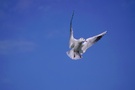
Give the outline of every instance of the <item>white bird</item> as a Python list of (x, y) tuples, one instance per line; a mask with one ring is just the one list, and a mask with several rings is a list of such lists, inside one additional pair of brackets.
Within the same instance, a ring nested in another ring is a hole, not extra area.
[(73, 35), (72, 22), (74, 14), (74, 12), (73, 12), (70, 23), (70, 37), (69, 44), (69, 48), (70, 48), (72, 49), (66, 52), (69, 57), (74, 60), (77, 60), (82, 58), (82, 54), (86, 52), (86, 50), (94, 44), (99, 40), (105, 35), (107, 31), (104, 32), (100, 34), (94, 36), (86, 39), (87, 40), (83, 39), (85, 38), (75, 39)]

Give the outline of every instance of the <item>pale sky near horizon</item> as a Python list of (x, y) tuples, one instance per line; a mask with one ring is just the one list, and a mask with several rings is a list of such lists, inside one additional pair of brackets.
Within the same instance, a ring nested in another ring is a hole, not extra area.
[[(135, 0), (71, 0), (1, 0), (0, 3), (0, 90), (135, 90), (135, 39)], [(77, 61), (72, 60), (65, 54), (69, 49), (68, 43), (69, 39), (69, 28), (70, 20), (73, 10), (75, 11), (73, 22), (73, 27), (75, 39), (82, 37), (87, 38), (98, 34), (104, 31), (107, 31), (107, 34), (99, 41), (94, 45), (84, 54), (82, 59)]]

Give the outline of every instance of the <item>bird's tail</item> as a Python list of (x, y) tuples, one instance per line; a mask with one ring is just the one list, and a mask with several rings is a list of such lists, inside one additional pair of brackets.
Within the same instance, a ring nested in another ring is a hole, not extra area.
[(82, 58), (81, 54), (79, 52), (75, 52), (72, 48), (71, 50), (66, 52), (69, 57), (74, 60), (77, 60)]

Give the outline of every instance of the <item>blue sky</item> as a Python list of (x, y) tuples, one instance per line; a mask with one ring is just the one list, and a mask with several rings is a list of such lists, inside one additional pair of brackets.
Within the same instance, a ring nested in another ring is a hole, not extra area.
[[(135, 28), (135, 0), (73, 0), (19, 0), (1, 0), (0, 3), (0, 90), (135, 90), (135, 42), (134, 38)], [(84, 54), (82, 59), (77, 61), (72, 61), (65, 53), (69, 50), (68, 46), (69, 34), (69, 26), (70, 20), (73, 10), (75, 10), (75, 13), (73, 21), (73, 28), (75, 37), (78, 38), (82, 37), (87, 38), (100, 33), (107, 30), (107, 34), (98, 42), (94, 45)]]

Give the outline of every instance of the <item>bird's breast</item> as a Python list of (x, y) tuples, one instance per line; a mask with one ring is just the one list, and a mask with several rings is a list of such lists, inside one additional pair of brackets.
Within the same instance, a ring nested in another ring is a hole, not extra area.
[(81, 47), (82, 47), (82, 43), (77, 43), (74, 47), (74, 51), (80, 51)]

